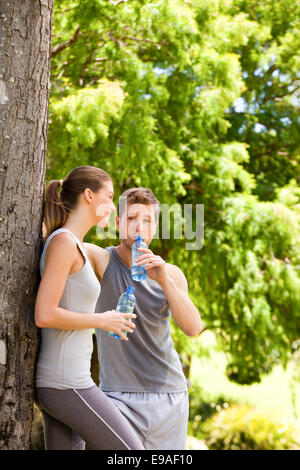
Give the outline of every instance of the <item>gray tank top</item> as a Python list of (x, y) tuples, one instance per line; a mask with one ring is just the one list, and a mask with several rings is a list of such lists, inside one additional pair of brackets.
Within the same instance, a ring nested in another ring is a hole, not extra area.
[(174, 348), (172, 339), (170, 335), (170, 312), (166, 297), (162, 289), (157, 282), (148, 277), (142, 282), (132, 281), (130, 268), (125, 264), (117, 253), (116, 248), (112, 247), (106, 248), (110, 254), (110, 259), (101, 284), (101, 293), (98, 299), (95, 312), (99, 313), (116, 308), (119, 297), (126, 289), (129, 284), (135, 288), (136, 305), (134, 311), (137, 317), (134, 321), (136, 327), (133, 333), (128, 333), (128, 342), (116, 339), (109, 336), (108, 332), (100, 329), (95, 329), (97, 339), (100, 368), (100, 386), (103, 391), (134, 392), (159, 392), (168, 393), (186, 391), (187, 385), (179, 357)]
[[(90, 368), (91, 357), (93, 349), (92, 335), (93, 329), (73, 330), (64, 330), (49, 328), (41, 328), (41, 343), (36, 371), (36, 387), (49, 387), (59, 389), (79, 388), (78, 389), (88, 388), (95, 385), (91, 377)], [(96, 276), (88, 257), (85, 252), (81, 243), (77, 237), (67, 229), (62, 228), (53, 232), (46, 240), (40, 260), (40, 273), (42, 278), (45, 268), (45, 256), (50, 240), (57, 234), (63, 232), (67, 232), (72, 235), (85, 259), (85, 264), (79, 271), (68, 275), (63, 293), (59, 303), (59, 307), (72, 311), (82, 313), (94, 313), (96, 302), (101, 290), (99, 281)]]

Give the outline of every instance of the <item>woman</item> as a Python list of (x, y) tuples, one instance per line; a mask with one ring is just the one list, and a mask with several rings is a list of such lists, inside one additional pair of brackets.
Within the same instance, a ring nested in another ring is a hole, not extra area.
[(108, 311), (100, 314), (94, 313), (96, 303), (101, 287), (83, 247), (84, 236), (94, 225), (107, 226), (111, 212), (116, 209), (113, 203), (113, 185), (110, 176), (98, 167), (82, 166), (72, 170), (63, 181), (54, 180), (50, 182), (46, 189), (46, 195), (44, 221), (45, 231), (45, 243), (40, 261), (41, 280), (38, 291), (35, 308), (35, 321), (37, 326), (41, 328), (41, 343), (36, 372), (36, 387), (37, 397), (43, 416), (44, 423), (45, 445), (47, 450), (70, 449), (83, 450), (86, 442), (91, 449), (127, 450), (144, 448), (125, 418), (92, 380), (90, 372), (90, 363), (92, 351), (92, 328), (99, 328), (116, 333), (127, 341), (122, 330), (132, 333), (135, 326), (129, 319), (136, 318), (135, 314)]

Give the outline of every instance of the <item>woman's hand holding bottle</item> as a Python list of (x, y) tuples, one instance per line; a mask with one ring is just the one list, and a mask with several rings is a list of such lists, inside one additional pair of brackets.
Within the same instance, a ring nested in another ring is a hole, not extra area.
[(99, 315), (99, 324), (98, 328), (111, 332), (118, 334), (123, 340), (128, 341), (128, 338), (123, 334), (122, 330), (127, 332), (132, 333), (134, 328), (135, 328), (135, 324), (130, 321), (129, 318), (136, 318), (136, 314), (132, 313), (125, 313), (119, 312), (115, 310), (110, 310), (112, 311), (107, 311)]

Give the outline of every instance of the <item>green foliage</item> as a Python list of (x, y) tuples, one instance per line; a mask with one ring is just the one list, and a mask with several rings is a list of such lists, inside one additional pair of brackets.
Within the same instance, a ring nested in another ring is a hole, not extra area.
[(232, 125), (227, 136), (233, 139), (240, 138), (249, 144), (249, 152), (251, 157), (246, 167), (250, 172), (256, 175), (257, 181), (256, 193), (263, 199), (271, 200), (275, 198), (276, 188), (286, 185), (295, 174), (299, 172), (299, 148), (298, 129), (299, 102), (297, 95), (299, 88), (298, 78), (299, 66), (299, 30), (300, 4), (287, 0), (259, 2), (253, 0), (232, 2), (233, 10), (237, 12), (241, 8), (250, 20), (261, 26), (253, 35), (249, 36), (246, 44), (238, 46), (243, 72), (245, 87), (240, 99), (241, 108), (232, 107), (230, 113), (230, 120)]
[(238, 401), (222, 396), (221, 390), (213, 400), (198, 383), (193, 383), (189, 391), (189, 414), (188, 433), (193, 436), (197, 437), (199, 439), (207, 438), (209, 431), (206, 431), (206, 423), (210, 418), (223, 409), (227, 409), (231, 405), (235, 404)]
[(51, 172), (56, 175), (59, 172), (66, 172), (73, 167), (78, 166), (83, 159), (86, 149), (93, 148), (96, 141), (103, 141), (108, 138), (110, 124), (111, 120), (118, 115), (124, 100), (124, 94), (120, 83), (112, 82), (105, 79), (99, 81), (95, 87), (76, 90), (71, 94), (60, 99), (53, 100), (50, 106), (50, 118), (49, 147), (48, 157), (51, 165)]
[[(231, 348), (228, 348), (235, 359), (228, 367), (228, 376), (241, 384), (259, 380), (259, 374), (270, 372), (274, 364), (280, 361), (285, 365), (290, 357), (290, 344), (300, 336), (299, 322), (289, 322), (292, 314), (296, 320), (300, 316), (299, 299), (300, 283), (296, 267), (299, 263), (299, 255), (294, 248), (299, 227), (294, 217), (294, 213), (282, 204), (258, 203), (250, 197), (241, 201), (237, 199), (224, 201), (225, 211), (227, 217), (225, 230), (222, 234), (223, 256), (226, 261), (226, 278), (222, 281), (227, 283), (226, 303), (215, 301), (216, 311), (223, 320), (213, 322), (220, 326), (220, 335)], [(232, 224), (237, 228), (233, 235), (231, 228)], [(230, 339), (227, 333), (230, 329)]]
[(300, 430), (295, 423), (289, 422), (283, 418), (267, 412), (259, 412), (254, 408), (247, 405), (244, 404), (240, 405), (234, 405), (222, 410), (207, 421), (205, 425), (207, 435), (206, 442), (210, 450), (283, 450), (300, 449)]
[[(201, 313), (205, 326), (217, 332), (219, 341), (229, 357), (228, 376), (239, 383), (257, 382), (278, 363), (286, 363), (291, 353), (291, 345), (299, 336), (299, 182), (298, 101), (297, 96), (299, 60), (299, 5), (291, 0), (258, 2), (254, 0), (198, 0), (193, 2), (182, 0), (131, 1), (115, 4), (102, 0), (56, 0), (55, 4), (47, 178), (61, 178), (74, 166), (86, 164), (98, 166), (108, 171), (114, 181), (116, 200), (122, 191), (133, 186), (149, 186), (163, 204), (204, 204), (205, 216), (204, 246), (201, 250), (187, 251), (184, 239), (154, 240), (151, 247), (166, 260), (179, 266), (187, 276), (191, 296)], [(175, 328), (173, 332), (175, 344), (183, 359), (189, 361), (192, 354), (202, 354), (201, 341), (184, 338)], [(101, 243), (92, 229), (86, 241)], [(104, 244), (117, 243), (106, 239)]]

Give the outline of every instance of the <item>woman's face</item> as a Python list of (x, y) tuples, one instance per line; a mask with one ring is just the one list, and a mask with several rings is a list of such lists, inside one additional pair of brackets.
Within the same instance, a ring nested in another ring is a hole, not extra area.
[(95, 225), (102, 227), (107, 227), (109, 223), (111, 213), (116, 211), (116, 207), (113, 202), (114, 192), (113, 187), (113, 183), (110, 181), (105, 181), (101, 189), (97, 192), (93, 194), (93, 201), (91, 207), (92, 208), (96, 218)]

